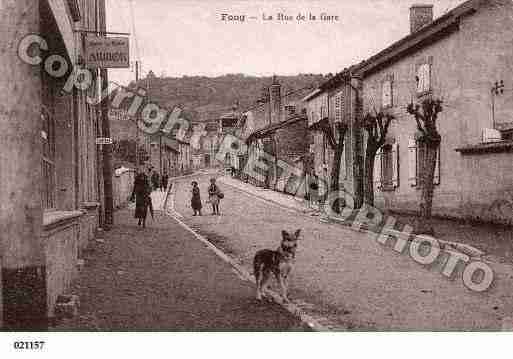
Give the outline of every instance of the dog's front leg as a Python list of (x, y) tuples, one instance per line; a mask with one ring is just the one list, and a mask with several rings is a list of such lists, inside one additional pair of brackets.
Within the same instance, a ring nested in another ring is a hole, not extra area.
[(289, 300), (287, 296), (287, 288), (286, 277), (280, 275), (279, 278), (279, 284), (281, 288), (282, 299), (286, 302), (289, 302)]

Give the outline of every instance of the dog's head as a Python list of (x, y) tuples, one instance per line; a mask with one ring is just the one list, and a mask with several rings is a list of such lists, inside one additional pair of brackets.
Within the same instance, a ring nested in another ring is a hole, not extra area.
[(295, 257), (295, 255), (297, 247), (297, 241), (298, 241), (300, 237), (301, 229), (298, 229), (292, 234), (284, 230), (282, 230), (282, 240), (280, 248), (283, 254), (284, 254), (293, 258)]

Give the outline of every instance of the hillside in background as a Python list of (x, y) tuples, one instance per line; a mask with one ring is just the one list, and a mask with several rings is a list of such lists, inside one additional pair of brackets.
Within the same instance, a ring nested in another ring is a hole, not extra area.
[[(256, 102), (261, 96), (263, 88), (269, 86), (272, 82), (272, 77), (263, 77), (247, 76), (243, 74), (232, 74), (216, 77), (192, 76), (184, 76), (179, 78), (171, 77), (156, 77), (151, 70), (147, 77), (137, 83), (133, 82), (128, 86), (149, 88), (150, 99), (169, 109), (180, 104), (185, 111), (185, 117), (192, 121), (204, 121), (215, 118), (224, 113), (230, 111), (235, 104), (239, 103), (239, 111), (255, 106)], [(277, 79), (282, 86), (282, 96), (293, 92), (295, 94), (288, 97), (287, 100), (295, 100), (304, 96), (331, 75), (300, 74), (295, 76), (277, 76)]]

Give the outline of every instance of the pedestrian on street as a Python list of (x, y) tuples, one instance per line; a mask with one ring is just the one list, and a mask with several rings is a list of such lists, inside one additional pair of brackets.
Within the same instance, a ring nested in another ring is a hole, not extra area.
[(153, 190), (157, 190), (160, 186), (160, 181), (159, 174), (155, 171), (154, 171), (151, 177), (151, 181), (153, 186)]
[(151, 204), (148, 199), (149, 197), (151, 202), (150, 193), (151, 195), (151, 188), (149, 182), (148, 176), (144, 172), (144, 171), (141, 167), (134, 180), (133, 191), (131, 197), (132, 202), (135, 198), (135, 205), (136, 203), (134, 218), (138, 218), (138, 226), (145, 228), (145, 224), (147, 215), (148, 207)]
[(162, 190), (164, 191), (168, 190), (167, 189), (169, 179), (169, 177), (167, 173), (168, 172), (164, 172), (164, 174), (162, 178)]
[(197, 182), (193, 180), (192, 185), (192, 189), (191, 191), (192, 195), (191, 202), (191, 206), (194, 212), (194, 216), (198, 215), (201, 216), (202, 202), (201, 204), (200, 190)]
[(220, 199), (224, 197), (224, 196), (220, 190), (216, 183), (216, 179), (211, 177), (210, 181), (210, 185), (208, 189), (209, 199), (210, 204), (211, 202), (213, 213), (211, 214), (216, 215), (220, 215), (219, 208)]

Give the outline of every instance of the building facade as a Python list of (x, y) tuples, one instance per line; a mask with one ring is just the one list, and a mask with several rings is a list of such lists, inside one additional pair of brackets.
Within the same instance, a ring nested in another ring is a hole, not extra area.
[(420, 196), (417, 136), (417, 128), (414, 119), (405, 110), (410, 102), (419, 102), (427, 96), (443, 100), (443, 108), (436, 125), (442, 137), (435, 177), (433, 211), (436, 215), (489, 221), (509, 224), (513, 223), (513, 166), (511, 162), (513, 118), (513, 91), (498, 92), (494, 87), (503, 81), (505, 88), (512, 88), (511, 75), (513, 68), (513, 21), (513, 5), (511, 1), (492, 0), (488, 1), (468, 1), (432, 22), (432, 6), (413, 6), (410, 11), (412, 33), (366, 61), (359, 70), (363, 80), (363, 95), (364, 111), (380, 110), (392, 114), (395, 118), (390, 127), (386, 144), (378, 154), (375, 167), (376, 205), (387, 209), (410, 212), (417, 210)]
[[(41, 329), (47, 325), (48, 317), (52, 317), (57, 296), (67, 291), (76, 273), (77, 260), (101, 222), (103, 202), (102, 157), (100, 146), (96, 145), (96, 138), (102, 136), (97, 89), (99, 71), (91, 69), (92, 83), (87, 89), (77, 89), (69, 79), (73, 69), (85, 70), (83, 40), (84, 33), (75, 30), (99, 31), (104, 21), (104, 2), (91, 0), (46, 0), (18, 1), (3, 2), (0, 21), (6, 31), (0, 40), (2, 109), (0, 113), (1, 139), (0, 172), (2, 187), (0, 191), (2, 244), (0, 302), (3, 308), (1, 321), (3, 328), (20, 329)], [(40, 51), (35, 53), (27, 49), (26, 58), (18, 56), (18, 47), (31, 34), (39, 34), (43, 40), (38, 40)]]

